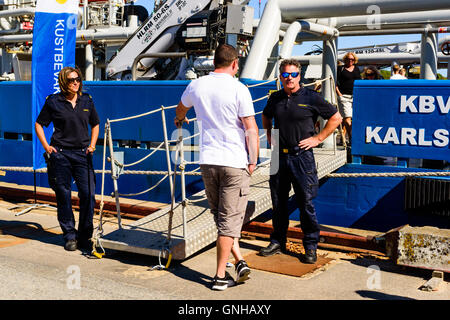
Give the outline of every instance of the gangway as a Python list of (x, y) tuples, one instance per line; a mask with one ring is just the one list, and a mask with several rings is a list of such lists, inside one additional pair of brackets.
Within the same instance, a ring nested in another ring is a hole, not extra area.
[[(216, 241), (217, 237), (217, 229), (206, 199), (204, 189), (188, 198), (185, 202), (186, 226), (187, 228), (185, 238), (183, 234), (182, 203), (178, 203), (174, 209), (171, 234), (172, 243), (169, 249), (173, 260), (183, 260)], [(103, 236), (100, 241), (103, 248), (154, 256), (159, 256), (164, 251), (168, 233), (169, 217), (172, 206), (168, 205), (160, 210), (141, 219)], [(251, 178), (249, 199), (244, 222), (250, 221), (272, 208), (269, 184), (269, 159), (258, 166)], [(329, 149), (315, 148), (314, 151), (319, 179), (336, 170), (346, 163), (347, 151), (343, 149)]]
[[(205, 190), (200, 191), (186, 198), (185, 183), (185, 174), (200, 175), (199, 168), (188, 172), (184, 170), (186, 164), (198, 164), (198, 162), (188, 162), (184, 160), (184, 154), (188, 151), (193, 151), (190, 146), (184, 147), (184, 141), (200, 134), (198, 133), (188, 137), (183, 137), (183, 131), (179, 128), (175, 151), (175, 169), (171, 171), (171, 161), (169, 153), (171, 147), (169, 143), (175, 140), (168, 140), (166, 117), (166, 110), (175, 108), (177, 105), (153, 110), (142, 114), (121, 119), (107, 120), (105, 127), (103, 166), (103, 181), (105, 170), (106, 148), (107, 140), (109, 145), (112, 177), (114, 181), (114, 193), (116, 197), (116, 206), (120, 208), (117, 186), (118, 171), (122, 170), (124, 165), (115, 161), (112, 143), (111, 122), (126, 121), (161, 112), (161, 116), (164, 140), (156, 149), (142, 159), (146, 159), (164, 145), (167, 159), (167, 172), (155, 187), (169, 176), (170, 188), (172, 195), (172, 203), (154, 213), (127, 225), (122, 226), (119, 209), (117, 213), (119, 229), (103, 235), (101, 215), (97, 233), (94, 237), (96, 245), (103, 248), (154, 256), (164, 256), (177, 260), (183, 260), (216, 241), (217, 237), (217, 229), (206, 198)], [(264, 159), (257, 167), (251, 177), (248, 201), (244, 223), (248, 222), (272, 208), (269, 181), (271, 172), (270, 165), (271, 152), (278, 152), (275, 146), (273, 149), (260, 149), (260, 158)], [(340, 148), (336, 146), (335, 132), (332, 137), (334, 142), (333, 148), (322, 147), (313, 148), (319, 180), (347, 163), (347, 151), (345, 147)], [(181, 177), (181, 202), (175, 203), (174, 192), (178, 174)], [(267, 95), (252, 101), (255, 102), (270, 97)], [(263, 82), (251, 86), (258, 86), (267, 83)], [(198, 119), (189, 119), (190, 124)], [(177, 173), (176, 167), (180, 168), (181, 172)], [(323, 82), (328, 78), (317, 80)], [(316, 83), (303, 85), (312, 86)], [(102, 199), (103, 197), (103, 183), (102, 184)], [(265, 132), (260, 137), (265, 137)]]

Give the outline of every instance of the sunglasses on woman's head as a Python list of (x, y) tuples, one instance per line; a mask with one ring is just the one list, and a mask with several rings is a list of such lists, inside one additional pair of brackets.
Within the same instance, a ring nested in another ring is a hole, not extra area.
[(299, 72), (295, 72), (287, 73), (289, 72), (284, 72), (280, 74), (282, 75), (281, 76), (284, 78), (288, 78), (289, 76), (290, 74), (292, 78), (295, 78), (299, 76)]

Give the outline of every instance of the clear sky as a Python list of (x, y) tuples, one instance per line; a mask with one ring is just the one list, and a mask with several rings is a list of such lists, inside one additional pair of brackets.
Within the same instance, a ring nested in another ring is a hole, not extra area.
[[(338, 49), (374, 45), (390, 44), (394, 43), (416, 41), (420, 41), (422, 37), (418, 34), (406, 34), (402, 35), (393, 35), (371, 36), (363, 36), (341, 37), (338, 40)], [(320, 41), (316, 42), (310, 41), (294, 47), (293, 55), (302, 55), (313, 50), (315, 45), (322, 47), (322, 42)], [(255, 18), (259, 18), (259, 15), (263, 13), (264, 7), (267, 0), (250, 0), (249, 5), (255, 9)], [(144, 6), (148, 9), (149, 13), (153, 10), (154, 0), (136, 0), (135, 4)], [(439, 70), (440, 73), (446, 76), (448, 70)], [(445, 35), (439, 34), (439, 38)]]

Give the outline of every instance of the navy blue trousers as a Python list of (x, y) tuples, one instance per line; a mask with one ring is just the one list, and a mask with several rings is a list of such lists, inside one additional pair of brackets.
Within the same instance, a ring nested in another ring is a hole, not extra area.
[[(58, 152), (53, 152), (47, 164), (49, 181), (51, 188), (55, 191), (57, 203), (57, 215), (60, 226), (63, 232), (63, 237), (65, 241), (76, 239), (81, 242), (85, 242), (91, 238), (93, 233), (93, 218), (95, 203), (95, 176), (92, 164), (92, 155), (86, 155), (86, 149), (82, 149), (72, 150), (56, 148)], [(74, 179), (78, 190), (79, 204), (80, 207), (79, 216), (78, 230), (76, 230), (71, 198), (72, 184)]]
[(279, 162), (279, 168), (277, 172), (269, 177), (273, 209), (273, 214), (272, 221), (274, 230), (271, 236), (271, 240), (275, 240), (284, 246), (286, 242), (286, 236), (289, 224), (289, 212), (288, 207), (289, 193), (292, 185), (294, 190), (296, 200), (300, 213), (300, 220), (302, 232), (304, 233), (303, 244), (306, 250), (312, 249), (316, 250), (319, 239), (320, 229), (315, 210), (312, 200), (316, 197), (319, 185), (314, 157), (312, 150), (301, 150), (295, 154), (281, 154), (278, 156)]

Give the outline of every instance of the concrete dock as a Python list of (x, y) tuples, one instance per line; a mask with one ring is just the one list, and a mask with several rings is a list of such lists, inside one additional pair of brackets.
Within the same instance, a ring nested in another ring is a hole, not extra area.
[[(215, 245), (211, 245), (186, 260), (172, 262), (167, 270), (150, 270), (159, 263), (158, 257), (108, 250), (101, 260), (80, 251), (68, 252), (64, 250), (61, 232), (56, 217), (56, 211), (48, 208), (36, 209), (17, 217), (14, 212), (6, 209), (16, 204), (0, 200), (0, 300), (166, 300), (170, 301), (189, 300), (193, 301), (220, 300), (257, 300), (261, 302), (271, 300), (450, 300), (450, 293), (448, 273), (438, 291), (426, 292), (418, 289), (431, 277), (431, 270), (398, 266), (384, 257), (370, 256), (346, 252), (318, 250), (319, 255), (333, 259), (330, 263), (302, 277), (295, 277), (253, 269), (249, 281), (219, 293), (210, 289), (210, 283), (215, 271), (216, 255)], [(244, 256), (256, 251), (267, 244), (267, 240), (257, 239), (241, 239)], [(106, 232), (117, 229), (117, 219), (113, 217), (104, 217)], [(364, 231), (346, 230), (357, 235)], [(98, 226), (98, 216), (95, 216), (94, 226)], [(123, 218), (122, 224), (131, 223)], [(230, 267), (230, 273), (234, 276), (234, 270)]]

